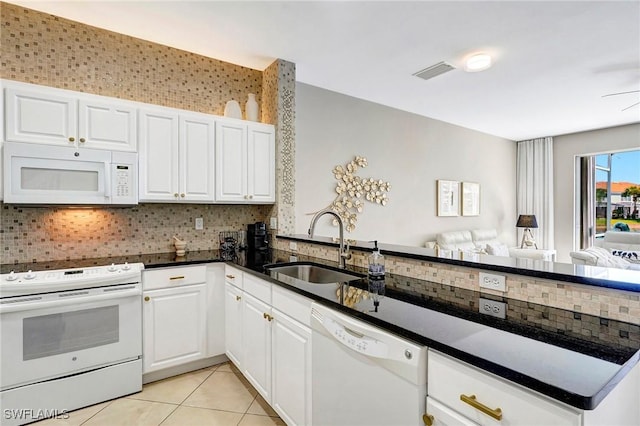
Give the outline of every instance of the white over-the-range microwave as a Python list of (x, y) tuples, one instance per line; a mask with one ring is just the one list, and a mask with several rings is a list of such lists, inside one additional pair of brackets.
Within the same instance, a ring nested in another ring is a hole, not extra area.
[(138, 160), (137, 153), (57, 146), (28, 143), (5, 142), (3, 148), (3, 170), (4, 202), (12, 204), (26, 204), (105, 205), (129, 205), (138, 204)]

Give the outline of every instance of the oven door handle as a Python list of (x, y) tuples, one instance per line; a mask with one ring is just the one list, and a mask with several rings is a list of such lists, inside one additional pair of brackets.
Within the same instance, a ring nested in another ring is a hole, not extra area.
[(0, 314), (15, 312), (28, 311), (49, 308), (83, 304), (103, 301), (114, 300), (130, 297), (141, 296), (142, 292), (139, 287), (129, 287), (122, 289), (113, 288), (111, 289), (104, 289), (105, 293), (101, 294), (84, 296), (82, 290), (77, 290), (78, 295), (69, 294), (68, 296), (60, 295), (59, 299), (39, 301), (34, 301), (32, 297), (25, 297), (25, 301), (19, 301), (0, 304)]

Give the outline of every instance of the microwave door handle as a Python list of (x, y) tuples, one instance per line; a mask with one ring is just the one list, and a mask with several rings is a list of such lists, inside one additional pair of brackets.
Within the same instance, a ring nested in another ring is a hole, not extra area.
[(104, 162), (105, 170), (104, 194), (105, 199), (106, 198), (110, 198), (111, 196), (111, 163), (109, 162)]

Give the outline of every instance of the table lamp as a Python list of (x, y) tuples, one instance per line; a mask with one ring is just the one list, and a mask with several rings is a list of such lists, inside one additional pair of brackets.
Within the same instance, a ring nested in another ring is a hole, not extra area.
[(520, 249), (521, 248), (534, 246), (536, 249), (538, 248), (536, 243), (531, 232), (531, 228), (538, 228), (537, 221), (535, 215), (519, 215), (516, 227), (521, 228), (525, 228), (523, 234), (521, 245)]

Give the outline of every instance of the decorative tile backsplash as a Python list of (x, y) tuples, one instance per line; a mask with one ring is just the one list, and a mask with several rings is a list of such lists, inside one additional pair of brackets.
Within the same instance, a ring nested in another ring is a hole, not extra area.
[(2, 29), (0, 33), (1, 47), (0, 69), (2, 78), (148, 103), (218, 115), (223, 115), (226, 102), (232, 99), (238, 100), (243, 109), (249, 93), (254, 93), (260, 105), (262, 90), (262, 72), (151, 42), (98, 28), (7, 3), (1, 3), (0, 13)]
[[(187, 242), (187, 251), (218, 249), (218, 232), (233, 230), (246, 230), (247, 224), (265, 220), (272, 206), (212, 205), (188, 204), (142, 204), (134, 207), (116, 208), (68, 208), (18, 207), (0, 203), (1, 211), (0, 242), (2, 249), (1, 263), (20, 263), (40, 261), (105, 257), (122, 255), (170, 252), (174, 251), (172, 236), (176, 235)], [(203, 217), (204, 230), (194, 230), (195, 217)]]
[[(507, 293), (503, 293), (492, 290), (479, 288), (479, 272), (487, 272), (480, 269), (385, 255), (386, 259), (385, 267), (388, 272), (404, 276), (460, 288), (511, 299), (559, 308), (640, 325), (640, 294), (618, 290), (556, 281), (513, 274), (506, 274)], [(297, 252), (312, 257), (337, 261), (337, 248), (328, 246), (297, 241)], [(368, 263), (368, 252), (352, 251), (352, 257), (347, 263), (351, 265), (366, 268)], [(275, 246), (278, 250), (289, 251), (289, 240), (277, 238)]]

